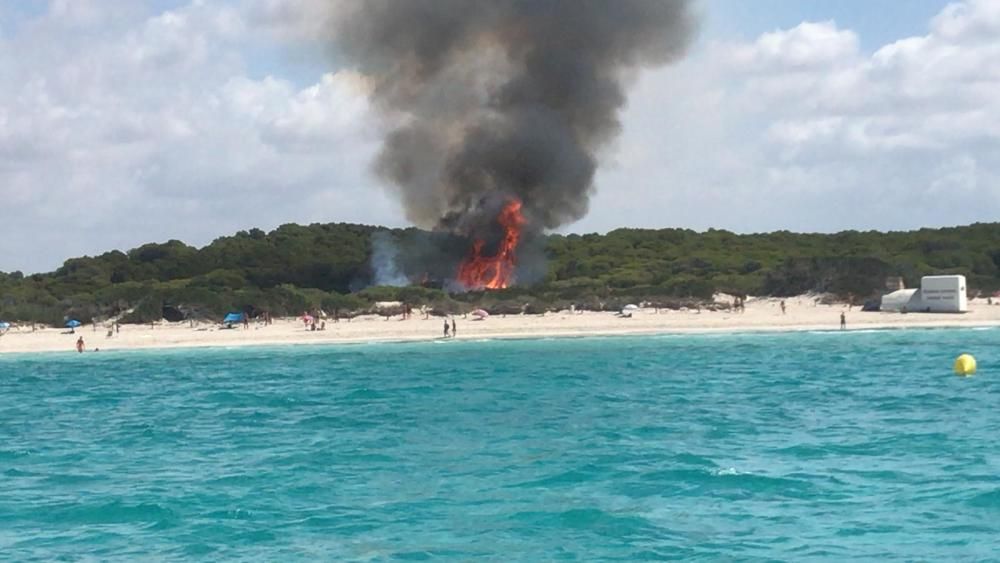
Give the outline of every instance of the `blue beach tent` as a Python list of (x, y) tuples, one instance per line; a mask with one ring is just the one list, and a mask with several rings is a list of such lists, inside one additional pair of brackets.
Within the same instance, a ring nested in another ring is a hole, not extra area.
[(10, 323), (0, 321), (0, 330), (6, 330), (10, 328)]
[(72, 320), (67, 321), (65, 326), (68, 328), (75, 328), (80, 327), (82, 323), (79, 321), (75, 319), (70, 319)]
[(243, 313), (238, 313), (230, 312), (223, 319), (222, 323), (226, 325), (230, 325), (242, 322), (243, 320)]

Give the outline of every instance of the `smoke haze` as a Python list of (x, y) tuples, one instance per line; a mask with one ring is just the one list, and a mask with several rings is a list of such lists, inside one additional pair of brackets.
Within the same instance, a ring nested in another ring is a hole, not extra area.
[(398, 193), (409, 219), (421, 227), (470, 234), (485, 217), (494, 218), (498, 200), (519, 197), (532, 230), (551, 229), (580, 218), (587, 212), (599, 151), (620, 132), (619, 111), (626, 103), (625, 86), (639, 69), (668, 63), (684, 54), (695, 29), (690, 0), (334, 0), (326, 36), (335, 50), (371, 80), (371, 102), (390, 126), (374, 168)]
[(391, 234), (385, 231), (376, 231), (371, 237), (372, 251), (370, 262), (373, 278), (373, 284), (379, 286), (386, 286), (403, 287), (409, 285), (410, 281), (400, 269), (398, 264), (399, 250)]

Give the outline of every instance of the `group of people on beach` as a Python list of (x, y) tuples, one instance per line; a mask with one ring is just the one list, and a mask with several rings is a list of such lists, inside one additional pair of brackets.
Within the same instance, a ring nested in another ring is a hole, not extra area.
[[(449, 319), (445, 318), (443, 322), (443, 338), (453, 338), (457, 337), (457, 324), (455, 318), (453, 317)], [(305, 323), (308, 330), (314, 331), (319, 330), (325, 330), (325, 322), (323, 322), (317, 327), (315, 318), (310, 315), (306, 314), (307, 319)], [(81, 335), (76, 342), (76, 349), (79, 354), (85, 352), (85, 343), (84, 339)], [(745, 309), (745, 301), (737, 296), (737, 300), (734, 306), (736, 310), (741, 311)], [(846, 313), (840, 312), (840, 330), (846, 330)], [(108, 337), (111, 337), (113, 331), (118, 332), (118, 324), (116, 321), (108, 332)], [(786, 311), (786, 305), (784, 299), (779, 303), (783, 315)], [(267, 324), (271, 323), (270, 315), (266, 315), (264, 323)], [(244, 315), (244, 322), (246, 322), (246, 315)]]

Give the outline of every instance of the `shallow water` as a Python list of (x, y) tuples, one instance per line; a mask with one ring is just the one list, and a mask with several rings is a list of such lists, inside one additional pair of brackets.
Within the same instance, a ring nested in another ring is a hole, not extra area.
[[(864, 559), (941, 560), (995, 558), (1000, 540), (1000, 363), (995, 352), (1000, 330), (918, 330), (845, 333), (719, 335), (169, 351), (0, 357), (0, 557), (16, 560), (90, 559), (387, 560), (637, 560), (670, 558), (824, 560)], [(978, 356), (981, 374), (964, 380), (950, 374), (952, 359), (964, 351)]]

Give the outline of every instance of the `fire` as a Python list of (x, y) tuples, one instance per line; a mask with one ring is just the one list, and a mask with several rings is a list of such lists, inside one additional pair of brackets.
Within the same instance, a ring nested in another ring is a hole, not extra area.
[(516, 266), (516, 253), (525, 219), (521, 212), (522, 202), (515, 198), (506, 204), (496, 219), (505, 232), (495, 256), (483, 256), (484, 239), (475, 240), (470, 254), (460, 265), (457, 276), (458, 282), (470, 289), (505, 289), (511, 284)]

